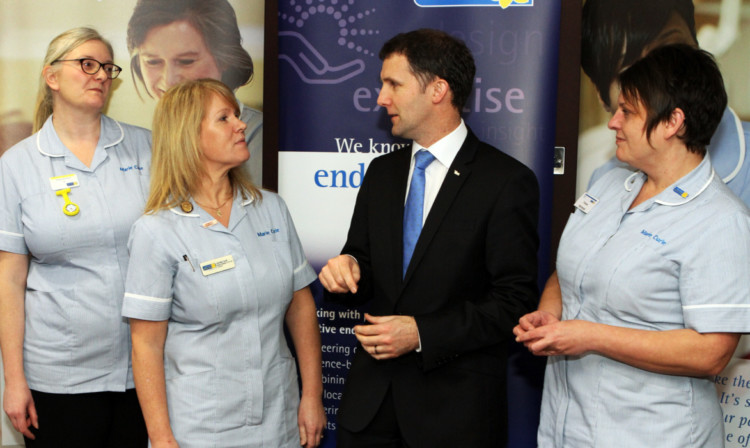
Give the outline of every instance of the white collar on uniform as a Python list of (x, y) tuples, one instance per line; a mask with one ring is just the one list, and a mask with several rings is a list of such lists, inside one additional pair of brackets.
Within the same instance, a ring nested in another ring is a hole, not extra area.
[[(65, 147), (62, 143), (52, 123), (52, 115), (50, 115), (40, 130), (36, 135), (36, 143), (38, 151), (42, 154), (49, 157), (65, 157)], [(124, 138), (124, 131), (120, 123), (104, 115), (101, 115), (100, 128), (100, 135), (99, 142), (103, 144), (104, 149), (112, 147), (120, 143)]]
[[(182, 207), (182, 203), (178, 204), (174, 207), (169, 210), (173, 213), (179, 216), (187, 217), (192, 218), (196, 218), (200, 217), (200, 214), (193, 212), (196, 208), (196, 204), (192, 203), (195, 201), (184, 201), (191, 204), (192, 210), (188, 212), (183, 211)], [(254, 202), (254, 200), (251, 196), (250, 198), (244, 200), (241, 204), (244, 207)]]
[[(693, 200), (706, 190), (713, 180), (716, 174), (710, 162), (710, 158), (706, 155), (698, 166), (686, 175), (660, 193), (654, 198), (654, 202), (662, 205), (673, 206), (677, 206), (685, 204)], [(626, 191), (631, 192), (636, 182), (636, 177), (642, 177), (640, 184), (641, 188), (647, 176), (641, 171), (636, 171), (625, 179), (624, 186)]]

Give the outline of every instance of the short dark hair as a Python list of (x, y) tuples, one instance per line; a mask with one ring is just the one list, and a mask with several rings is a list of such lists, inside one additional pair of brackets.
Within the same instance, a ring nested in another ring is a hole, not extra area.
[(646, 109), (646, 129), (648, 138), (659, 124), (668, 121), (675, 108), (681, 108), (685, 116), (683, 133), (678, 136), (691, 152), (704, 154), (713, 134), (717, 128), (727, 104), (727, 98), (721, 73), (713, 57), (707, 52), (681, 43), (657, 48), (625, 70), (619, 77), (623, 98), (632, 104), (636, 104)]
[(622, 67), (627, 67), (640, 58), (645, 47), (654, 41), (673, 13), (677, 13), (685, 22), (692, 35), (693, 39), (697, 41), (696, 36), (693, 0), (587, 0), (582, 9), (582, 32), (581, 65), (585, 73), (593, 82), (600, 94), (601, 99), (608, 107), (612, 107), (608, 93), (611, 84), (616, 78)]
[(127, 33), (127, 44), (131, 57), (131, 71), (138, 79), (145, 84), (140, 64), (138, 49), (143, 43), (147, 35), (154, 27), (166, 25), (179, 20), (187, 21), (201, 34), (221, 73), (221, 81), (233, 90), (250, 82), (254, 73), (253, 59), (242, 46), (242, 40), (234, 10), (227, 0), (138, 0), (128, 24)]
[(476, 70), (474, 59), (470, 51), (464, 42), (442, 31), (431, 29), (420, 29), (414, 31), (398, 34), (385, 43), (379, 53), (380, 60), (384, 60), (394, 54), (400, 54), (405, 56), (410, 64), (410, 68), (419, 81), (423, 89), (436, 77), (443, 79), (447, 82), (452, 92), (452, 103), (460, 113), (470, 95)]

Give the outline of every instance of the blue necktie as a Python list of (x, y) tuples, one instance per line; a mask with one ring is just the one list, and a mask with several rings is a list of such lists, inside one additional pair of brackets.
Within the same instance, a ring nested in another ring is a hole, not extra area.
[(412, 256), (423, 225), (424, 194), (425, 186), (425, 169), (435, 158), (431, 153), (425, 150), (420, 150), (415, 155), (415, 163), (405, 207), (403, 226), (403, 270), (402, 275), (404, 277)]

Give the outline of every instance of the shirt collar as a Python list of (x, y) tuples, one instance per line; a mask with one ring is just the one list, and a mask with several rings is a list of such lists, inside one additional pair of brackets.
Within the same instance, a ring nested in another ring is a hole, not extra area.
[[(661, 205), (673, 206), (677, 206), (685, 204), (691, 201), (700, 195), (710, 184), (713, 180), (715, 174), (709, 157), (706, 155), (698, 166), (650, 200)], [(624, 186), (625, 190), (629, 192), (635, 191), (635, 195), (639, 191), (646, 179), (646, 175), (642, 171), (637, 171), (629, 176), (625, 181)]]
[[(211, 225), (206, 225), (213, 221), (213, 217), (209, 215), (204, 215), (200, 212), (197, 204), (192, 199), (179, 204), (168, 210), (172, 213), (178, 216), (186, 218), (200, 218), (203, 216), (204, 220), (200, 222), (201, 226), (205, 227), (211, 227)], [(239, 200), (240, 210), (244, 211), (245, 207), (253, 203), (255, 200), (251, 197), (245, 199), (239, 198), (240, 199), (235, 198), (231, 207), (234, 208), (234, 203)], [(187, 202), (191, 207), (190, 211), (185, 211), (181, 205)]]
[(458, 152), (466, 139), (468, 134), (468, 130), (462, 118), (460, 123), (456, 129), (436, 142), (428, 148), (425, 148), (414, 141), (412, 147), (412, 159), (415, 153), (422, 149), (428, 149), (431, 154), (446, 168), (450, 167)]
[[(36, 142), (38, 151), (44, 155), (50, 157), (63, 157), (68, 153), (67, 149), (60, 139), (52, 123), (52, 115), (50, 115), (36, 136)], [(101, 119), (100, 135), (98, 145), (106, 149), (115, 146), (123, 140), (124, 136), (124, 131), (121, 125), (116, 121), (102, 114)]]

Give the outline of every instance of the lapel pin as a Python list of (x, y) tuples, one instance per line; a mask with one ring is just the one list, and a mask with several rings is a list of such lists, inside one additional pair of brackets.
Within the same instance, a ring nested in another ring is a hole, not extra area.
[(454, 170), (454, 172), (453, 172), (455, 176), (460, 176), (460, 172), (458, 170)]
[(193, 210), (193, 206), (190, 202), (186, 201), (183, 201), (180, 206), (183, 212), (188, 213), (192, 212)]

